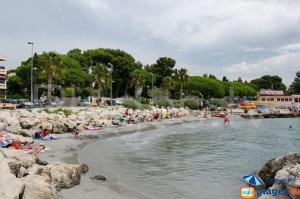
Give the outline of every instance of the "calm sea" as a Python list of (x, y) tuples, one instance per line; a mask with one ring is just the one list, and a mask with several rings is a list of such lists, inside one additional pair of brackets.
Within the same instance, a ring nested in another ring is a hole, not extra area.
[(120, 192), (124, 188), (138, 192), (153, 198), (166, 199), (188, 198), (195, 199), (203, 198), (207, 199), (226, 198), (239, 199), (239, 189), (244, 183), (242, 179), (244, 175), (251, 174), (260, 169), (269, 159), (292, 152), (300, 152), (300, 119), (278, 119), (248, 120), (234, 117), (229, 125), (224, 127), (222, 119), (185, 123), (178, 125), (162, 126), (158, 122), (156, 129), (104, 139), (86, 146), (84, 150), (79, 156), (80, 160), (90, 165), (92, 174), (102, 174), (106, 176), (111, 187)]

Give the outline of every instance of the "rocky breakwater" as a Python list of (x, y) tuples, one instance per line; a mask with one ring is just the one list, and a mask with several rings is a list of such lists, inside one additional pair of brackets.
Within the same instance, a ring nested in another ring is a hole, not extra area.
[[(65, 114), (64, 109), (54, 111), (33, 109), (29, 110), (22, 109), (15, 111), (0, 111), (0, 131), (2, 130), (16, 134), (19, 134), (30, 137), (40, 128), (47, 129), (56, 134), (61, 134), (70, 131), (75, 127), (79, 127), (79, 130), (83, 130), (85, 125), (92, 125), (102, 127), (114, 126), (113, 122), (119, 114), (123, 116), (127, 108), (85, 108), (83, 109), (68, 109), (68, 114)], [(190, 115), (189, 111), (183, 108), (177, 109), (178, 108), (166, 109), (160, 109), (154, 107), (150, 110), (135, 110), (129, 109), (127, 112), (131, 120), (135, 122), (150, 121), (153, 113), (158, 113), (162, 115), (181, 117)]]
[(57, 163), (49, 163), (40, 160), (37, 156), (26, 154), (20, 150), (6, 149), (0, 149), (0, 198), (3, 199), (55, 199), (59, 198), (57, 194), (58, 191), (65, 188), (70, 188), (81, 183), (80, 182), (82, 173), (87, 171), (85, 165)]
[[(258, 176), (266, 183), (266, 187), (273, 193), (279, 189), (283, 190), (287, 190), (288, 194), (276, 194), (278, 195), (273, 194), (273, 196), (269, 194), (259, 197), (259, 199), (300, 199), (300, 153), (293, 153), (295, 154), (290, 154), (273, 159), (269, 160), (258, 173)], [(276, 190), (272, 192), (273, 188)]]

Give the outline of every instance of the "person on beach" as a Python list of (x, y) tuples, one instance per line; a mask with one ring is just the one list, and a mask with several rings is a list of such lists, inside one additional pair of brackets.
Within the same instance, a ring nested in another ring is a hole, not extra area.
[(79, 139), (79, 129), (76, 127), (74, 127), (73, 130), (73, 132), (75, 139)]
[(23, 151), (28, 154), (32, 154), (36, 155), (36, 156), (40, 153), (45, 149), (45, 145), (42, 143), (38, 144), (40, 145), (35, 146), (31, 149), (24, 149)]
[(227, 112), (224, 116), (224, 125), (231, 123), (230, 122), (230, 120), (228, 115)]

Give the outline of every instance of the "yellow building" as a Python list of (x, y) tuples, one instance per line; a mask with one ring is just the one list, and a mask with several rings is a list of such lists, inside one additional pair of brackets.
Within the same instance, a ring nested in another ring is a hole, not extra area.
[(3, 67), (1, 63), (4, 61), (6, 61), (6, 58), (0, 55), (0, 99), (5, 99), (6, 97), (6, 77), (7, 75), (6, 70), (4, 65)]

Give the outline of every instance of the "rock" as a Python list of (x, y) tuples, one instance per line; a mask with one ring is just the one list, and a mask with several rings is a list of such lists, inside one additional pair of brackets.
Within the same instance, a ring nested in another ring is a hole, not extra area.
[(8, 135), (12, 140), (18, 140), (22, 143), (24, 144), (27, 143), (32, 143), (35, 141), (30, 137), (23, 137), (25, 136), (10, 133), (6, 135)]
[(47, 183), (47, 178), (46, 180), (44, 176), (34, 175), (30, 175), (23, 178), (21, 179), (22, 181), (25, 185), (25, 187), (22, 199), (57, 199), (58, 197), (56, 193), (57, 193), (57, 191), (54, 186), (50, 185), (52, 184)]
[(51, 121), (43, 121), (41, 124), (42, 129), (46, 129), (51, 131), (52, 129), (53, 124), (52, 123)]
[(22, 198), (23, 193), (24, 189), (24, 183), (23, 183), (12, 174), (11, 175), (9, 167), (6, 162), (1, 159), (0, 162), (0, 175), (1, 173), (0, 182), (0, 198), (3, 199), (17, 199)]
[(80, 165), (71, 164), (57, 163), (52, 163), (50, 164), (49, 164), (45, 167), (43, 172), (47, 174), (50, 177), (51, 181), (58, 189), (63, 188), (70, 188), (76, 185), (80, 184), (80, 182), (82, 170)]
[(17, 125), (7, 126), (6, 129), (7, 132), (11, 132), (12, 133), (17, 132), (21, 132), (22, 131), (22, 127), (18, 124)]
[(84, 174), (88, 172), (89, 170), (89, 166), (85, 164), (81, 164), (80, 167), (81, 165), (82, 174)]
[(39, 119), (35, 118), (31, 118), (25, 117), (27, 118), (20, 118), (20, 126), (21, 124), (22, 128), (27, 129), (29, 129), (33, 127), (34, 126), (36, 126), (40, 124), (40, 123)]
[(55, 121), (54, 123), (53, 121), (53, 133), (60, 134), (62, 134), (68, 131), (68, 129), (65, 124), (59, 121)]
[(20, 150), (8, 149), (0, 149), (0, 151), (3, 155), (6, 159), (7, 158), (19, 161), (19, 163), (23, 166), (21, 167), (27, 168), (31, 167), (34, 163), (35, 164), (38, 158), (35, 156), (29, 154), (25, 154), (24, 152)]
[(90, 178), (92, 179), (102, 181), (106, 181), (106, 177), (101, 175), (97, 175), (93, 177)]
[(31, 130), (27, 129), (25, 129), (18, 131), (13, 131), (16, 132), (17, 135), (20, 135), (24, 137), (28, 137), (32, 138), (34, 135), (36, 131), (37, 133), (37, 130), (35, 130), (29, 129)]
[(7, 127), (7, 123), (0, 121), (0, 131), (3, 130), (5, 130)]
[(49, 164), (47, 161), (42, 161), (44, 160), (37, 159), (36, 162), (39, 166), (40, 165), (45, 166)]
[(292, 154), (290, 154), (273, 159), (269, 160), (258, 173), (258, 176), (266, 183), (267, 187), (269, 187), (273, 185), (267, 182), (270, 181), (267, 179), (274, 179), (275, 175), (276, 175), (277, 171), (281, 170), (284, 166), (294, 165), (299, 163), (300, 161), (300, 154), (296, 153)]
[(26, 176), (27, 174), (28, 176), (28, 170), (26, 168), (22, 167), (19, 169), (19, 171), (17, 175), (18, 178), (21, 178)]
[(21, 166), (22, 168), (22, 162), (14, 159), (7, 158), (4, 160), (2, 161), (6, 161), (10, 169), (10, 171), (14, 176), (18, 176), (17, 175), (20, 171)]

